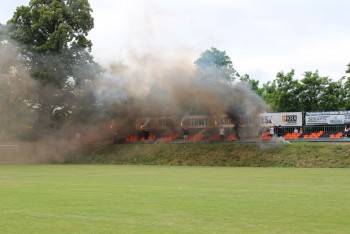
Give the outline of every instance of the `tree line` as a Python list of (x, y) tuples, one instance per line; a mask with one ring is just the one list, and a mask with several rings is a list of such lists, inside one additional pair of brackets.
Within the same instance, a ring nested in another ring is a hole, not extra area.
[[(206, 70), (209, 68), (215, 68), (218, 72), (223, 74), (222, 76), (228, 83), (237, 82), (246, 82), (250, 84), (253, 91), (266, 101), (270, 107), (270, 111), (277, 112), (305, 112), (328, 111), (350, 110), (350, 76), (344, 76), (338, 80), (334, 80), (326, 76), (320, 76), (318, 71), (307, 71), (302, 75), (302, 79), (295, 78), (295, 69), (286, 73), (282, 71), (277, 73), (276, 78), (259, 86), (259, 80), (251, 78), (248, 74), (240, 75), (233, 67), (231, 59), (226, 53), (215, 48), (212, 48), (202, 53), (199, 59), (194, 62), (198, 70)], [(350, 74), (350, 64), (347, 64), (346, 74)]]

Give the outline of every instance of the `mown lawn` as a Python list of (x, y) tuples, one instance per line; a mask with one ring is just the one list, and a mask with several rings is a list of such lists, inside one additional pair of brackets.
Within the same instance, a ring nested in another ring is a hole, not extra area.
[(112, 165), (0, 165), (0, 233), (350, 233), (350, 169), (300, 168), (190, 167), (172, 166), (134, 166)]

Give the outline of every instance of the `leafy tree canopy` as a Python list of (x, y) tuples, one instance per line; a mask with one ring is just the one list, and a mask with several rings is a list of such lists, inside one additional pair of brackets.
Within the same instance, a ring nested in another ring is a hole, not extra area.
[[(83, 77), (80, 68), (90, 69), (94, 69), (98, 67), (90, 53), (92, 42), (86, 38), (88, 33), (93, 27), (93, 19), (91, 15), (92, 10), (90, 7), (88, 0), (31, 0), (28, 6), (21, 6), (17, 8), (12, 19), (8, 23), (10, 30), (9, 34), (11, 38), (19, 42), (22, 56), (26, 58), (28, 68), (33, 78), (39, 81), (44, 85), (49, 84), (61, 89), (67, 85), (67, 81), (71, 80), (70, 84), (77, 86), (85, 80), (90, 80), (93, 76), (90, 75)], [(92, 74), (96, 72), (92, 71)]]
[(248, 74), (243, 74), (245, 75), (240, 76), (240, 81), (246, 82), (250, 84), (253, 91), (260, 95), (261, 95), (261, 89), (259, 89), (259, 81), (251, 78), (250, 77)]
[(46, 127), (58, 126), (66, 120), (83, 117), (88, 118), (86, 113), (85, 115), (78, 114), (92, 108), (95, 103), (93, 99), (91, 86), (94, 79), (101, 73), (101, 69), (90, 54), (92, 43), (87, 37), (88, 33), (94, 26), (94, 22), (91, 14), (92, 10), (88, 0), (31, 0), (28, 6), (21, 6), (16, 9), (12, 18), (7, 25), (8, 30), (7, 34), (18, 43), (18, 49), (24, 65), (32, 78), (38, 82), (41, 87), (38, 93), (37, 109), (40, 113), (38, 121), (39, 128)]
[(228, 81), (234, 81), (236, 77), (238, 74), (234, 68), (231, 59), (226, 53), (225, 51), (221, 51), (213, 47), (209, 50), (207, 50), (201, 54), (199, 58), (194, 62), (198, 70), (207, 74), (208, 75), (212, 75), (216, 77), (217, 78), (223, 78), (227, 80)]
[(8, 22), (14, 26), (11, 33), (11, 37), (17, 41), (22, 43), (25, 48), (26, 49), (37, 52), (60, 52), (69, 47), (77, 47), (90, 49), (92, 45), (91, 41), (86, 38), (87, 34), (94, 27), (94, 22), (91, 14), (92, 10), (88, 1), (89, 0), (31, 0), (28, 6), (21, 6), (17, 8), (12, 19)]

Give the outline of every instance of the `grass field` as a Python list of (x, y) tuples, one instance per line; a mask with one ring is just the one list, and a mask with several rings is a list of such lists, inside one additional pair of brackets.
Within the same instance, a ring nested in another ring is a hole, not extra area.
[(0, 233), (350, 233), (350, 169), (283, 168), (196, 167), (160, 166), (81, 165), (0, 165)]

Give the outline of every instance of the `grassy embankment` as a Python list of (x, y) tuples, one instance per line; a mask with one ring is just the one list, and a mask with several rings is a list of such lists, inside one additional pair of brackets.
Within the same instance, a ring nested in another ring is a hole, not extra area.
[(68, 163), (87, 163), (108, 164), (163, 165), (213, 166), (276, 167), (320, 167), (324, 168), (341, 167), (350, 167), (350, 143), (319, 143), (297, 142), (289, 144), (257, 143), (244, 143), (229, 142), (225, 143), (213, 143), (207, 144), (203, 143), (193, 144), (138, 144), (116, 145), (83, 145), (80, 151), (66, 161)]

